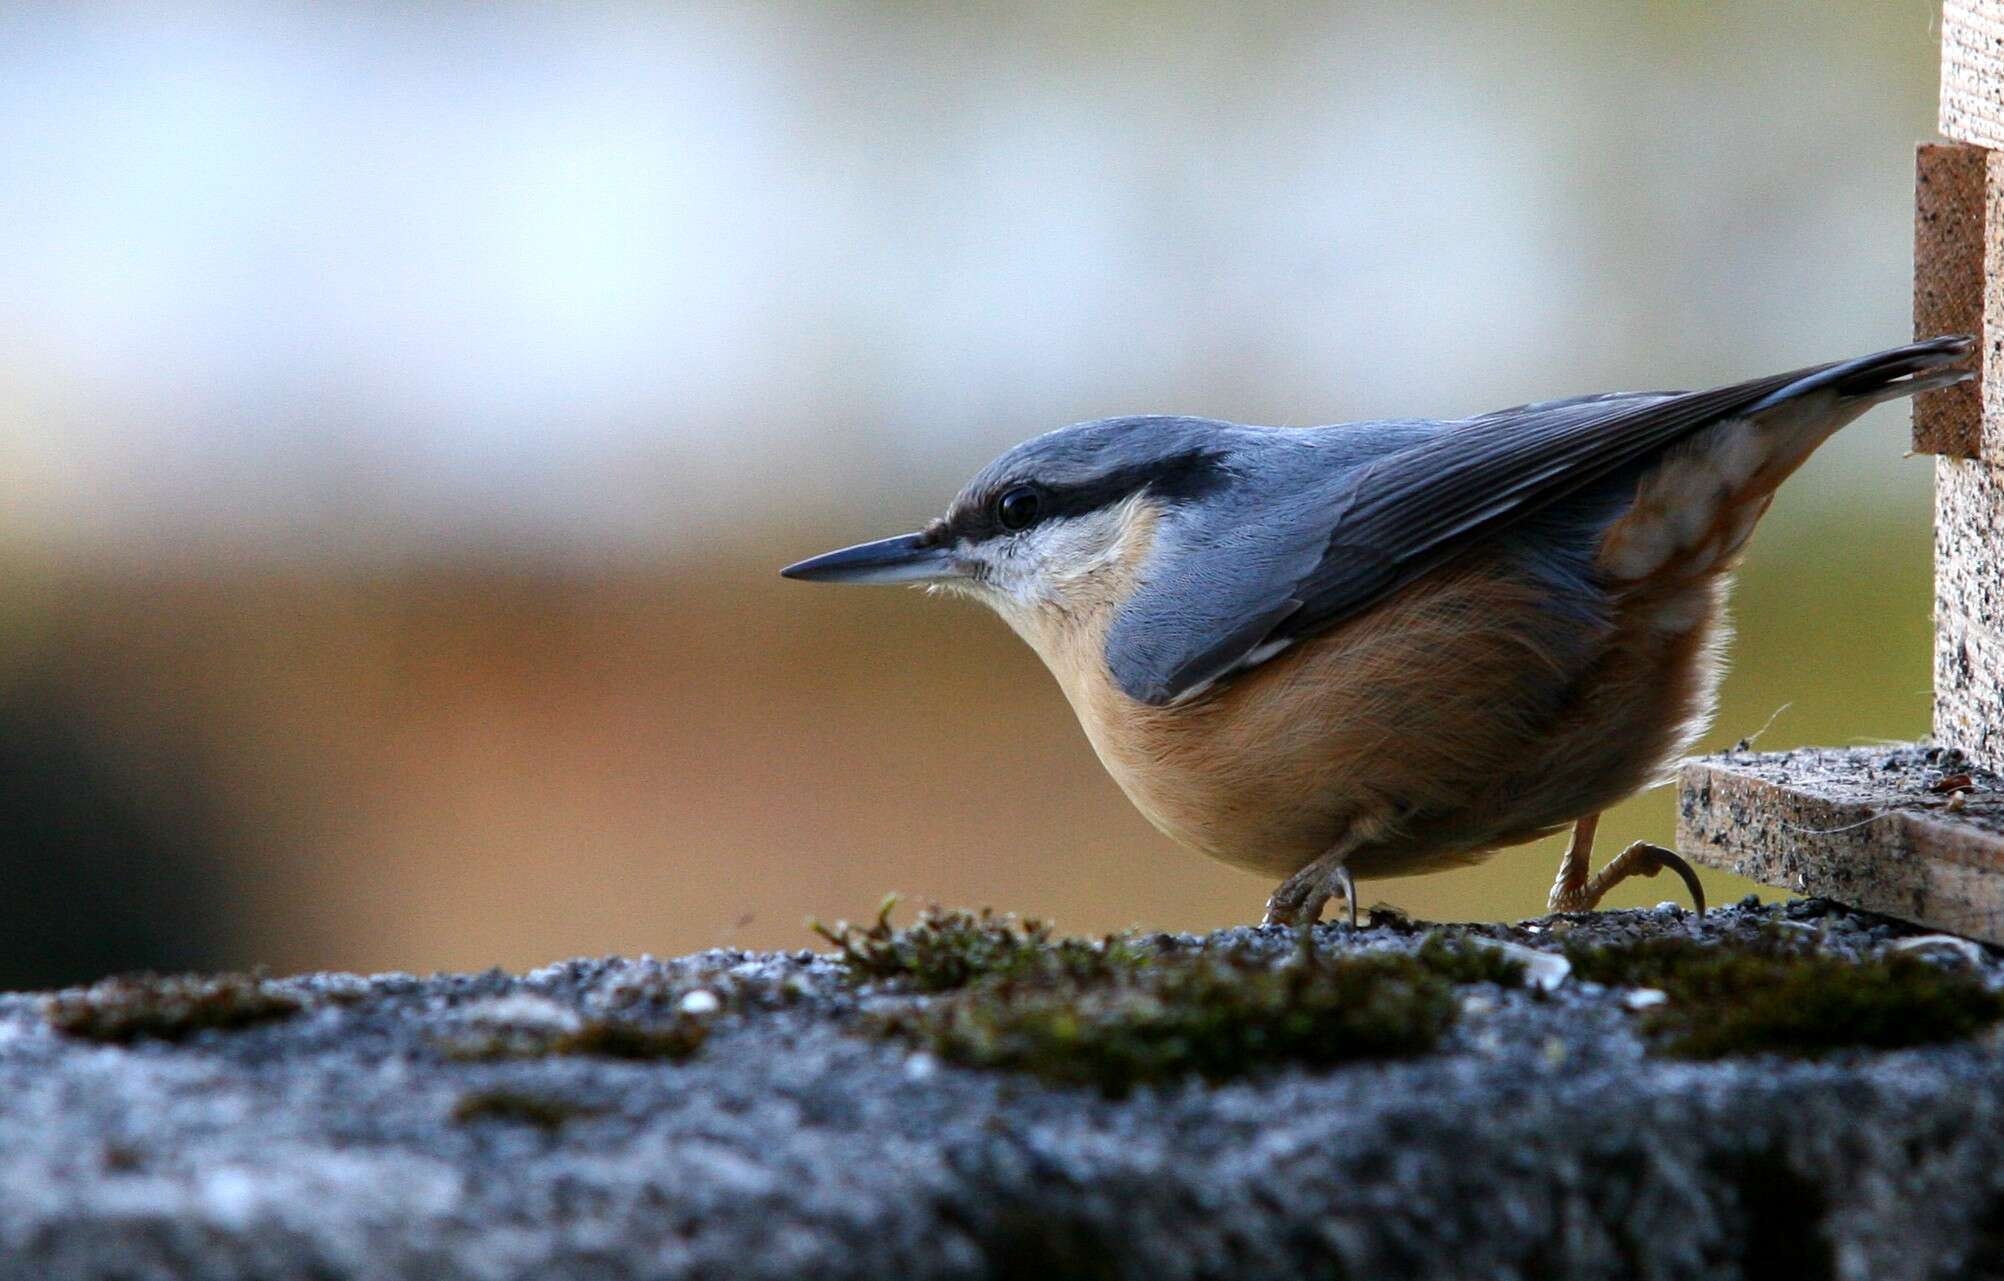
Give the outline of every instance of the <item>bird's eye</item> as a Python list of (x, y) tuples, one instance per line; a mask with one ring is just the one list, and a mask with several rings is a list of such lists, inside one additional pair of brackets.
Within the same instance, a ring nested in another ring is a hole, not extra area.
[(1006, 530), (1013, 532), (1025, 529), (1038, 519), (1041, 501), (1037, 492), (1029, 486), (1017, 486), (1006, 491), (997, 499), (995, 508), (997, 519)]

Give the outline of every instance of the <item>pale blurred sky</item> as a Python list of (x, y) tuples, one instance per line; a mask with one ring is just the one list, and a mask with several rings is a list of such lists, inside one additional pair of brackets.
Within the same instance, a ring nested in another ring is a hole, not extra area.
[[(1907, 336), (1912, 142), (1933, 133), (1936, 12), (1926, 1), (1515, 6), (1469, 2), (1388, 6), (627, 6), (8, 6), (0, 15), (0, 541), (143, 557), (180, 545), (359, 557), (475, 547), (590, 558), (705, 549), (780, 520), (882, 533), (918, 518), (998, 448), (1050, 425), (1112, 413), (1162, 409), (1278, 423), (1471, 410), (1574, 390), (1715, 382), (1890, 344)], [(1824, 480), (1898, 503), (1926, 494), (1925, 468), (1896, 469), (1897, 414), (1840, 440)]]

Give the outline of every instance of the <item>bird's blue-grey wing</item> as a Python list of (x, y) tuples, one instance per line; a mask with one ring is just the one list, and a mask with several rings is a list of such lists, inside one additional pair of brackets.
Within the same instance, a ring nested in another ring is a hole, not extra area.
[(1350, 618), (1472, 545), (1644, 460), (1707, 425), (1754, 408), (1776, 392), (1858, 362), (1814, 367), (1702, 392), (1616, 394), (1537, 403), (1435, 427), (1400, 446), (1296, 485), (1271, 486), (1220, 520), (1192, 521), (1168, 534), (1171, 571), (1155, 574), (1123, 607), (1108, 633), (1107, 660), (1117, 683), (1131, 697), (1158, 706), (1190, 696), (1297, 640)]

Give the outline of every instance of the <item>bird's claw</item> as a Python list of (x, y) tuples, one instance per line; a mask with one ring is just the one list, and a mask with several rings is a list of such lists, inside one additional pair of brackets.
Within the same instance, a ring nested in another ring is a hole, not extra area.
[(1706, 911), (1706, 901), (1703, 888), (1693, 868), (1682, 856), (1665, 847), (1641, 842), (1637, 842), (1621, 855), (1623, 859), (1636, 854), (1634, 874), (1651, 877), (1666, 869), (1675, 872), (1682, 881), (1692, 899), (1696, 916), (1702, 918)]
[(1653, 877), (1665, 869), (1675, 872), (1691, 896), (1696, 916), (1703, 917), (1707, 908), (1702, 885), (1690, 864), (1674, 851), (1651, 843), (1638, 841), (1633, 843), (1589, 880), (1572, 884), (1562, 883), (1555, 887), (1549, 901), (1550, 910), (1557, 912), (1577, 912), (1594, 910), (1608, 891), (1631, 876)]

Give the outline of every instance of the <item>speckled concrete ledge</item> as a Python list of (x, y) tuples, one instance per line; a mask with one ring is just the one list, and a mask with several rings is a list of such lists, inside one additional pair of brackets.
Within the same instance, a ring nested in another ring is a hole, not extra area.
[[(1119, 1100), (1018, 1075), (951, 1066), (899, 1043), (857, 1035), (854, 1021), (874, 1008), (929, 999), (853, 983), (830, 957), (714, 952), (673, 960), (576, 960), (525, 975), (311, 976), (265, 985), (274, 1006), (227, 1007), (258, 1023), (165, 1041), (106, 1044), (54, 1030), (42, 997), (0, 996), (0, 1278), (737, 1278), (1069, 1278), (1950, 1276), (2004, 1257), (2004, 1064), (1994, 1034), (1925, 1049), (1693, 1063), (1654, 1056), (1636, 1029), (1647, 998), (1571, 978), (1549, 993), (1479, 984), (1457, 989), (1460, 1016), (1436, 1050), (1411, 1059), (1319, 1069), (1283, 1066), (1231, 1084), (1145, 1088)], [(1536, 948), (1640, 938), (1750, 939), (1791, 931), (1842, 958), (1899, 947), (1904, 926), (1812, 901), (1717, 910), (1701, 924), (1674, 907), (1472, 931)], [(650, 1061), (585, 1054), (494, 1057), (495, 1039), (573, 1037), (606, 1010), (648, 1008), (667, 1021), (703, 1020), (701, 1046), (643, 1044)], [(1325, 927), (1316, 941), (1327, 952), (1414, 951), (1421, 929)], [(1946, 947), (1939, 961), (2004, 985), (2004, 964), (1988, 953)], [(1252, 943), (1281, 964), (1296, 946), (1283, 932), (1243, 930), (1209, 940)], [(67, 1005), (68, 1027), (102, 1036), (135, 1029)]]
[(1689, 761), (1681, 769), (1677, 844), (1689, 859), (1797, 893), (1824, 895), (1861, 908), (1992, 942), (2004, 941), (2004, 778), (1973, 763), (1957, 749), (1917, 746), (1806, 750), (1761, 754), (1738, 752)]

